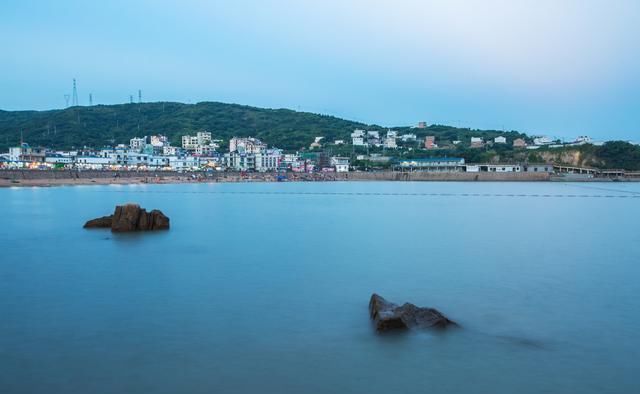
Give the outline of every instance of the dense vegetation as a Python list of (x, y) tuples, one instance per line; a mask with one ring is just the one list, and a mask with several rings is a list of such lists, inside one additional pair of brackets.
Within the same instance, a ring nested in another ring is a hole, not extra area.
[[(87, 107), (73, 107), (61, 110), (39, 111), (0, 111), (0, 151), (19, 144), (21, 132), (25, 141), (31, 144), (57, 148), (99, 147), (128, 142), (132, 137), (156, 134), (166, 134), (174, 145), (180, 145), (180, 136), (204, 130), (210, 131), (216, 139), (227, 140), (234, 136), (252, 136), (260, 138), (270, 145), (289, 150), (298, 150), (311, 144), (316, 136), (324, 136), (326, 142), (338, 139), (348, 140), (353, 129), (384, 130), (381, 126), (363, 124), (329, 116), (282, 109), (265, 109), (239, 105), (210, 102), (191, 104), (162, 102), (154, 103), (112, 105), (102, 105)], [(428, 135), (435, 135), (439, 142), (447, 144), (456, 139), (468, 141), (471, 136), (481, 132), (445, 126), (434, 125), (424, 129), (399, 128), (400, 133), (411, 132), (417, 134), (419, 138)], [(502, 133), (495, 131), (485, 131), (483, 136), (490, 138)], [(515, 138), (521, 134), (515, 133), (506, 133)]]
[[(324, 136), (325, 147), (331, 154), (352, 155), (367, 153), (390, 154), (379, 148), (359, 148), (348, 145), (332, 145), (333, 140), (340, 139), (350, 142), (350, 134), (354, 129), (379, 130), (384, 134), (385, 128), (317, 114), (281, 109), (266, 109), (240, 105), (211, 102), (191, 104), (161, 102), (155, 103), (104, 105), (45, 111), (0, 111), (0, 152), (20, 143), (21, 134), (30, 145), (62, 149), (80, 148), (85, 146), (95, 148), (128, 142), (132, 137), (159, 134), (167, 135), (175, 146), (180, 146), (181, 136), (204, 130), (212, 132), (214, 139), (221, 139), (226, 142), (233, 136), (255, 136), (269, 144), (290, 151), (308, 149), (316, 136)], [(408, 158), (435, 156), (452, 156), (463, 157), (469, 162), (551, 162), (607, 168), (621, 168), (629, 170), (640, 170), (640, 147), (621, 141), (609, 142), (601, 146), (588, 145), (558, 149), (543, 148), (533, 151), (512, 148), (513, 139), (522, 138), (531, 143), (530, 137), (515, 131), (477, 130), (440, 125), (432, 125), (426, 128), (396, 127), (398, 134), (414, 133), (419, 140), (415, 142), (397, 142), (406, 149), (395, 151), (390, 155)], [(470, 137), (481, 137), (488, 141), (499, 135), (506, 137), (507, 144), (495, 144), (475, 149), (469, 147)], [(422, 150), (422, 140), (429, 135), (434, 135), (440, 148), (433, 151)]]
[(31, 144), (57, 148), (67, 148), (87, 146), (96, 147), (128, 142), (132, 137), (156, 134), (166, 134), (175, 145), (180, 145), (180, 136), (204, 130), (212, 132), (215, 138), (227, 140), (233, 136), (253, 136), (264, 139), (268, 144), (291, 149), (309, 145), (315, 135), (324, 135), (330, 138), (344, 135), (347, 131), (364, 125), (332, 117), (281, 109), (273, 110), (230, 104), (205, 102), (192, 105), (177, 103), (152, 103), (74, 107), (61, 110), (0, 112), (0, 148), (5, 149), (18, 143), (22, 132), (25, 140)]
[(601, 146), (586, 145), (581, 147), (580, 151), (586, 162), (585, 164), (591, 165), (596, 167), (614, 169), (623, 169), (635, 171), (640, 171), (640, 147), (623, 141), (610, 141)]

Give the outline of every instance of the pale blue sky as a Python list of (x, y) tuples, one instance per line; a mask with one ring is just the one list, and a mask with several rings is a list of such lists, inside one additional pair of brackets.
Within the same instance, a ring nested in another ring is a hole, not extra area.
[(278, 108), (282, 107), (324, 113), (380, 125), (410, 125), (420, 120), (467, 127), (509, 129), (569, 138), (586, 133), (598, 139), (640, 139), (640, 1), (460, 0), (436, 1), (423, 0), (223, 1), (184, 0), (180, 1), (53, 1), (3, 0), (0, 4), (0, 109), (47, 109), (64, 107), (64, 93), (71, 93), (71, 78), (77, 78), (80, 104), (87, 104), (91, 92), (95, 103), (122, 103), (142, 88), (144, 101), (219, 101)]

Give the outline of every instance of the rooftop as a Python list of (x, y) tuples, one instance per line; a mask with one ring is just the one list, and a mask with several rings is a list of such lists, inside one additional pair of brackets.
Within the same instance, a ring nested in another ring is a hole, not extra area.
[(412, 162), (423, 163), (444, 162), (459, 162), (464, 160), (463, 158), (449, 157), (437, 157), (435, 158), (428, 158), (406, 159), (402, 159), (398, 161), (403, 162)]

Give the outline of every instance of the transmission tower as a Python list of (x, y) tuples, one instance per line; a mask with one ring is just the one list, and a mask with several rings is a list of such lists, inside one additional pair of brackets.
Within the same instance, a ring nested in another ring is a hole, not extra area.
[(72, 104), (73, 106), (77, 106), (79, 105), (78, 100), (77, 88), (76, 84), (76, 80), (74, 77), (73, 82), (73, 87)]
[(91, 106), (93, 105), (93, 101), (92, 94), (91, 92), (89, 95), (89, 105)]
[(133, 104), (133, 95), (131, 95), (129, 96), (130, 100), (130, 104)]
[(70, 95), (69, 94), (65, 94), (64, 96), (67, 109), (69, 107), (70, 97)]
[(138, 90), (138, 103), (139, 105), (142, 101), (142, 91), (140, 90)]

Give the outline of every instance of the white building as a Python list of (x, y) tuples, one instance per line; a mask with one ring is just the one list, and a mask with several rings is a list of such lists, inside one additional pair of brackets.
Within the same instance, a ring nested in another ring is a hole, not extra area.
[[(108, 164), (125, 166), (130, 167), (139, 167), (164, 166), (168, 164), (168, 161), (163, 160), (167, 158), (163, 156), (156, 156), (152, 154), (142, 153), (138, 151), (124, 147), (118, 147), (113, 150), (103, 150), (103, 157), (96, 157), (101, 159), (108, 158)], [(101, 160), (95, 160), (91, 159), (84, 162), (87, 164), (92, 163), (96, 164), (103, 161)], [(76, 161), (81, 162), (79, 157)]]
[(210, 132), (202, 131), (204, 132), (197, 132), (195, 136), (191, 135), (186, 135), (182, 136), (182, 148), (188, 150), (196, 150), (200, 146), (207, 146), (212, 145), (212, 136)]
[(401, 141), (404, 142), (412, 142), (417, 140), (417, 138), (416, 134), (410, 133), (408, 134), (404, 134), (400, 136)]
[(588, 144), (592, 143), (592, 139), (588, 136), (580, 136), (576, 138), (572, 144), (573, 145), (581, 145)]
[(45, 163), (54, 164), (73, 164), (74, 162), (74, 158), (70, 156), (66, 156), (59, 154), (53, 154), (51, 155), (47, 155), (45, 158)]
[(21, 160), (22, 151), (22, 147), (10, 147), (9, 149), (9, 153), (8, 158), (10, 161), (17, 162)]
[(466, 165), (465, 166), (465, 171), (468, 172), (480, 172), (480, 165), (474, 164), (468, 164)]
[(367, 145), (364, 140), (364, 137), (360, 137), (362, 136), (358, 137), (352, 137), (352, 144), (355, 146), (365, 146)]
[(224, 158), (226, 167), (236, 171), (246, 171), (255, 169), (255, 154), (251, 154), (241, 153), (237, 151), (225, 153)]
[(498, 173), (515, 172), (521, 172), (522, 169), (520, 165), (516, 164), (480, 164), (480, 171), (485, 172), (494, 172)]
[(198, 137), (196, 136), (195, 136), (186, 135), (182, 136), (182, 148), (186, 150), (195, 150), (198, 146)]
[(336, 172), (341, 173), (348, 172), (349, 170), (349, 158), (345, 157), (331, 157), (330, 163), (332, 167), (334, 167)]
[(353, 138), (360, 137), (364, 137), (366, 133), (364, 130), (356, 129), (352, 134), (351, 132), (351, 137)]
[(334, 143), (336, 145), (344, 145), (344, 140), (335, 140)]
[(11, 147), (9, 150), (9, 160), (13, 162), (18, 162), (22, 161), (27, 162), (44, 162), (45, 160), (46, 152), (45, 148), (39, 147), (30, 147), (27, 143), (23, 143), (18, 147)]
[(464, 158), (439, 157), (435, 158), (407, 159), (400, 160), (397, 168), (402, 171), (411, 172), (419, 171), (422, 172), (459, 172), (463, 170), (465, 162)]
[(545, 136), (538, 136), (540, 137), (535, 137), (533, 141), (534, 145), (539, 146), (548, 145), (552, 144), (553, 141), (549, 137)]
[(166, 156), (175, 156), (177, 153), (177, 148), (172, 146), (166, 146), (166, 145), (161, 148), (163, 149), (162, 154)]
[(484, 144), (484, 142), (482, 138), (480, 137), (471, 137), (471, 147), (482, 147)]
[(131, 150), (137, 151), (141, 151), (146, 145), (146, 137), (138, 138), (139, 137), (135, 137), (130, 140), (130, 142), (129, 146)]
[(394, 137), (386, 137), (383, 142), (383, 146), (386, 148), (393, 149), (397, 148), (396, 138)]
[[(244, 153), (237, 151), (226, 153), (224, 156), (224, 163), (227, 167), (236, 171), (253, 171), (264, 172), (276, 170), (280, 165), (283, 158), (282, 151), (279, 149), (266, 149), (256, 153)], [(294, 157), (288, 156), (290, 160), (295, 161)]]
[(255, 170), (261, 172), (274, 171), (279, 167), (282, 157), (280, 149), (273, 149), (271, 150), (267, 150), (255, 154)]
[(170, 157), (153, 155), (148, 158), (148, 162), (147, 165), (148, 167), (161, 168), (169, 167), (170, 165)]
[(195, 154), (199, 156), (209, 156), (215, 152), (215, 147), (212, 145), (198, 145), (195, 150)]
[(98, 167), (107, 166), (114, 163), (111, 162), (111, 158), (107, 157), (93, 156), (78, 156), (75, 158), (75, 162), (77, 165), (91, 167)]
[(169, 145), (169, 143), (167, 137), (163, 135), (152, 135), (150, 138), (150, 144), (155, 147), (159, 147), (157, 148), (163, 147)]
[(198, 169), (200, 164), (198, 157), (192, 156), (168, 156), (169, 161), (169, 165), (172, 170), (179, 171), (189, 171)]
[(494, 138), (494, 143), (499, 144), (506, 144), (507, 141), (505, 137), (503, 136), (499, 136)]
[(267, 149), (267, 145), (258, 139), (251, 137), (245, 138), (235, 137), (230, 140), (229, 145), (229, 152), (235, 152), (252, 154), (259, 153)]
[(352, 144), (355, 146), (366, 146), (365, 139), (365, 131), (363, 130), (356, 129), (352, 134), (351, 132)]
[(204, 131), (202, 132), (197, 132), (196, 137), (199, 145), (207, 145), (211, 144), (212, 140), (212, 134), (209, 132)]

